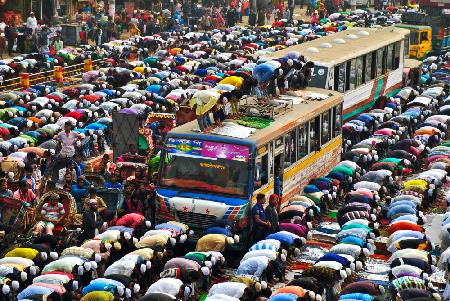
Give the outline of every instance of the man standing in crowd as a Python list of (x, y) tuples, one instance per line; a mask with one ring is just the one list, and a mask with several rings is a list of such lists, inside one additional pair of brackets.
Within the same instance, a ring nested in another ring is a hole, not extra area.
[(11, 21), (5, 28), (5, 38), (7, 39), (8, 47), (8, 53), (10, 57), (12, 55), (13, 49), (15, 42), (16, 36), (17, 38), (17, 33), (16, 28), (14, 22)]
[(99, 217), (97, 211), (97, 199), (95, 198), (91, 198), (93, 199), (89, 199), (84, 209), (83, 216), (83, 239), (86, 240), (94, 238), (96, 234), (97, 226), (99, 223)]
[(39, 36), (39, 52), (42, 53), (49, 52), (49, 46), (50, 42), (49, 35), (50, 34), (48, 29), (47, 26), (42, 26), (41, 32)]
[(72, 129), (72, 125), (69, 121), (64, 124), (64, 131), (60, 132), (56, 137), (56, 140), (60, 142), (61, 146), (60, 157), (67, 157), (71, 158), (74, 156), (75, 152), (75, 145), (76, 143), (80, 138), (79, 134), (75, 133)]
[(32, 35), (35, 33), (37, 26), (37, 20), (35, 16), (34, 12), (31, 12), (29, 17), (27, 19), (26, 26), (28, 34)]
[(279, 231), (278, 212), (278, 204), (279, 196), (275, 194), (271, 194), (269, 198), (269, 205), (267, 206), (265, 210), (265, 214), (267, 219), (270, 223), (271, 225), (269, 231), (269, 233), (274, 233)]
[(271, 227), (271, 223), (267, 219), (264, 209), (264, 205), (266, 202), (266, 196), (263, 194), (257, 194), (257, 203), (253, 206), (252, 210), (253, 224), (253, 240), (256, 242), (264, 239), (267, 235)]

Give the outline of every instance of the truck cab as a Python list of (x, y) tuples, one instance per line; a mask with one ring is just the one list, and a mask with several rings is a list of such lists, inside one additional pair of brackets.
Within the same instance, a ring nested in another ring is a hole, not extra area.
[(429, 26), (422, 26), (403, 24), (399, 24), (395, 27), (405, 28), (410, 30), (409, 47), (409, 58), (423, 59), (432, 49), (432, 28)]

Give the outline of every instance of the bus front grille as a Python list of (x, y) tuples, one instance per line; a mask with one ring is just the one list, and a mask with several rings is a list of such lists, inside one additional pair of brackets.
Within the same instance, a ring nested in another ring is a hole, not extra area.
[(216, 216), (204, 214), (188, 212), (181, 211), (177, 211), (177, 213), (176, 214), (180, 222), (184, 223), (191, 227), (196, 228), (205, 229), (211, 226), (216, 220)]

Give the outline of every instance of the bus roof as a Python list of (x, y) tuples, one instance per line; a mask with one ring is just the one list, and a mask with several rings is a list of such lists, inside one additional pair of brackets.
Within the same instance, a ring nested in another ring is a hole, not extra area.
[[(281, 57), (293, 51), (297, 51), (302, 54), (308, 57), (308, 59), (320, 65), (328, 65), (333, 66), (376, 50), (382, 47), (404, 39), (409, 32), (409, 30), (393, 27), (395, 26), (391, 26), (378, 29), (374, 28), (352, 28), (310, 41), (278, 51), (272, 53), (268, 56), (272, 58)], [(320, 46), (325, 43), (331, 44), (332, 48), (324, 48)], [(336, 39), (345, 40), (344, 44), (336, 43)], [(314, 48), (318, 52), (312, 52), (307, 49)], [(367, 35), (361, 34), (361, 32), (366, 32)], [(356, 37), (356, 39), (351, 39)]]
[(400, 23), (402, 24), (396, 24), (395, 27), (407, 29), (411, 30), (415, 30), (419, 31), (424, 30), (430, 30), (431, 28), (430, 26), (422, 25), (418, 25), (406, 24)]
[[(268, 126), (262, 129), (257, 129), (255, 133), (246, 138), (231, 138), (242, 141), (246, 140), (258, 146), (273, 140), (289, 129), (302, 124), (329, 109), (343, 102), (343, 94), (329, 90), (314, 88), (308, 88), (298, 92), (299, 96), (292, 96), (300, 102), (292, 106), (292, 110), (290, 110), (285, 113), (275, 117), (273, 122)], [(169, 137), (172, 133), (178, 136), (182, 136), (183, 134), (196, 135), (200, 138), (208, 136), (220, 136), (209, 133), (202, 133), (198, 132), (198, 125), (197, 121), (192, 121), (190, 122), (172, 129), (169, 133)], [(305, 97), (318, 95), (317, 94), (328, 96), (323, 100), (305, 100)], [(300, 97), (301, 94), (304, 98)]]

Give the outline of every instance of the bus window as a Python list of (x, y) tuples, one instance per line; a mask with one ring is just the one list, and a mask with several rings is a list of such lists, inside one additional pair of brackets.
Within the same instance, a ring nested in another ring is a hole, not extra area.
[(336, 66), (335, 67), (335, 77), (334, 90), (336, 90), (340, 92), (345, 92), (345, 82), (346, 68), (344, 64), (340, 64)]
[(297, 146), (297, 138), (296, 129), (295, 129), (290, 132), (290, 133), (285, 135), (285, 168), (290, 166), (291, 165), (296, 162)]
[(384, 48), (383, 48), (376, 50), (376, 77), (377, 77), (383, 74), (383, 53)]
[(264, 185), (268, 184), (268, 154), (264, 155), (256, 158), (255, 163), (254, 187), (254, 189), (257, 189)]
[(387, 46), (387, 69), (388, 71), (393, 70), (394, 62), (394, 44), (391, 44)]
[(350, 89), (350, 73), (351, 65), (351, 61), (347, 61), (345, 64), (345, 75), (346, 79), (345, 84), (345, 91), (351, 90)]
[(322, 135), (321, 144), (323, 145), (327, 143), (331, 138), (330, 127), (330, 111), (328, 110), (322, 114)]
[(304, 157), (308, 154), (308, 124), (304, 124), (298, 127), (298, 156), (297, 156), (299, 160)]
[(346, 90), (351, 90), (355, 89), (356, 85), (356, 59), (352, 59), (352, 60), (347, 62), (347, 81)]
[[(395, 70), (399, 68), (400, 64), (400, 57), (401, 47), (401, 43), (400, 41), (395, 43), (394, 56), (394, 62), (393, 69)], [(405, 39), (405, 48), (408, 47), (407, 49), (409, 49), (409, 44), (406, 44), (407, 39), (406, 41)]]
[(355, 65), (356, 71), (356, 86), (359, 86), (365, 82), (364, 79), (364, 74), (365, 76), (364, 69), (364, 58), (363, 56), (356, 58), (356, 67)]
[(339, 105), (333, 108), (333, 118), (332, 129), (333, 137), (337, 137), (341, 133), (342, 119), (342, 109), (341, 105)]
[(316, 117), (315, 118), (315, 119), (310, 121), (309, 123), (310, 131), (309, 130), (310, 136), (310, 152), (312, 152), (316, 151), (320, 149), (320, 115)]
[(365, 82), (369, 81), (374, 78), (373, 73), (374, 75), (374, 71), (372, 67), (373, 65), (373, 53), (370, 53), (365, 56), (366, 59), (365, 66), (366, 73), (365, 71)]
[(420, 32), (420, 42), (421, 44), (428, 41), (429, 40), (428, 35), (428, 31), (424, 31)]

